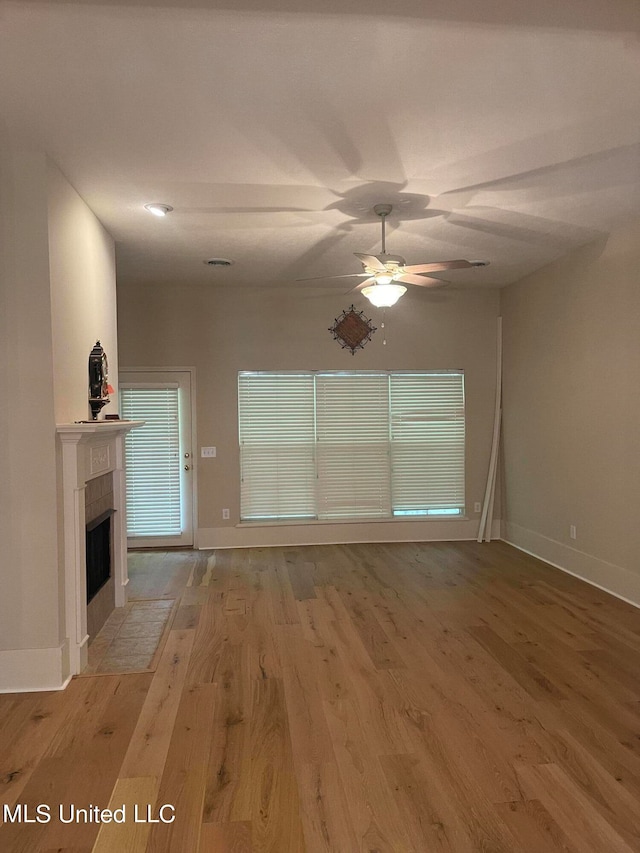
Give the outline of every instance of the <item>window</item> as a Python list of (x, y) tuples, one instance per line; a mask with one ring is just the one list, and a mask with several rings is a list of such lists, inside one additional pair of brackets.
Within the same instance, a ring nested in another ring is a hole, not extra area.
[(389, 376), (390, 398), (390, 441), (391, 451), (393, 514), (397, 516), (462, 514), (464, 505), (464, 455), (465, 433), (463, 373), (416, 374), (398, 373)]
[(442, 372), (240, 372), (239, 377), (239, 431), (241, 474), (241, 518), (245, 521), (272, 520), (321, 520), (386, 519), (396, 517), (462, 515), (464, 507), (464, 378), (461, 371)]
[(317, 453), (317, 518), (324, 519), (364, 518), (389, 518), (391, 510), (391, 483), (389, 457), (388, 378), (385, 374), (350, 373), (325, 373), (317, 375), (315, 380)]
[(315, 500), (315, 425), (314, 378), (312, 374), (297, 374), (241, 373), (239, 384), (240, 440), (241, 448), (241, 517), (246, 520), (263, 519), (312, 519), (316, 517)]

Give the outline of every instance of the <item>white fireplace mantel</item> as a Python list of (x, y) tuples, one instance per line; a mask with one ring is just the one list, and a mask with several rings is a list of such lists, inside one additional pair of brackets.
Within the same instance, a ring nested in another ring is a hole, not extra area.
[(88, 481), (108, 473), (113, 475), (114, 516), (112, 525), (113, 545), (112, 563), (115, 585), (115, 605), (120, 608), (126, 604), (127, 566), (125, 461), (124, 456), (124, 438), (129, 431), (144, 425), (144, 421), (103, 420), (93, 422), (60, 424), (56, 427), (62, 448), (63, 528), (64, 540), (64, 634), (68, 655), (68, 674), (73, 675), (80, 673), (86, 665), (88, 641), (87, 627), (85, 522), (85, 488)]

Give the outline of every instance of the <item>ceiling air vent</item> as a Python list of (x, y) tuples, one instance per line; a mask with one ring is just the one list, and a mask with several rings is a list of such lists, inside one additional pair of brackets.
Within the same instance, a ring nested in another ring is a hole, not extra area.
[(204, 264), (209, 266), (216, 267), (228, 267), (232, 265), (235, 261), (224, 258), (214, 257), (208, 259), (204, 261)]

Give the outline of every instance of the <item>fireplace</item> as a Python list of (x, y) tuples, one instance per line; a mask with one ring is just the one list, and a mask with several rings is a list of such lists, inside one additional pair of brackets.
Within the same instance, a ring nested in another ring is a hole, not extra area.
[[(127, 568), (126, 559), (127, 546), (125, 516), (126, 493), (124, 463), (124, 437), (129, 430), (144, 425), (139, 421), (96, 421), (91, 423), (59, 424), (57, 428), (62, 450), (61, 480), (63, 497), (64, 587), (64, 643), (61, 651), (62, 663), (62, 687), (70, 675), (81, 673), (86, 664), (88, 639), (95, 635), (114, 607), (123, 607), (126, 603)], [(94, 562), (94, 531), (96, 540), (95, 550), (101, 554)]]

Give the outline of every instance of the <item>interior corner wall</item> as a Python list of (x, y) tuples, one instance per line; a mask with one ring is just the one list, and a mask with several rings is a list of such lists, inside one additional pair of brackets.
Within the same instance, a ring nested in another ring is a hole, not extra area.
[[(144, 286), (118, 285), (118, 318), (120, 367), (196, 367), (197, 447), (193, 447), (198, 487), (197, 544), (201, 547), (239, 547), (247, 545), (289, 545), (322, 542), (378, 541), (476, 538), (480, 515), (472, 512), (474, 502), (483, 500), (491, 446), (495, 389), (496, 339), (499, 296), (497, 290), (422, 292), (412, 288), (386, 315), (385, 331), (381, 327), (385, 315), (360, 296), (345, 296), (334, 289), (305, 289), (293, 294), (291, 288), (250, 288), (235, 290), (230, 276), (223, 287)], [(465, 372), (467, 441), (466, 446), (466, 495), (469, 519), (450, 521), (387, 521), (352, 524), (239, 526), (240, 498), (237, 410), (237, 375), (239, 370), (352, 369), (418, 370), (463, 368)], [(370, 342), (353, 356), (333, 340), (328, 328), (353, 299), (378, 328)], [(203, 460), (198, 454), (200, 445), (217, 446), (217, 458)], [(222, 520), (222, 509), (230, 508), (230, 521)]]
[[(48, 160), (46, 173), (53, 371), (53, 391), (55, 423), (68, 423), (89, 418), (88, 359), (93, 346), (99, 339), (107, 355), (109, 366), (109, 383), (113, 388), (111, 402), (101, 415), (118, 411), (118, 362), (116, 316), (115, 243), (92, 211), (54, 163)], [(61, 447), (57, 446), (57, 507), (59, 576), (58, 603), (63, 642), (74, 626), (65, 626), (64, 532)]]
[(0, 268), (1, 275), (0, 394), (0, 578), (0, 690), (21, 688), (21, 680), (37, 670), (44, 674), (41, 685), (59, 686), (62, 663), (59, 632), (56, 503), (55, 423), (53, 397), (53, 373), (47, 215), (46, 163), (44, 155), (12, 142), (0, 128)]
[[(503, 527), (505, 540), (640, 606), (640, 528), (636, 520), (640, 499), (638, 448), (640, 349), (637, 332), (640, 325), (640, 289), (637, 282), (640, 263), (640, 223), (635, 223), (581, 249), (501, 291), (504, 345), (503, 408), (504, 463)], [(571, 538), (570, 527), (575, 526), (576, 539)]]
[(117, 353), (114, 243), (94, 215), (45, 154), (14, 138), (0, 124), (0, 484), (0, 584), (0, 691), (55, 689), (64, 685), (68, 675), (64, 618), (64, 577), (60, 483), (55, 423), (87, 418), (88, 357), (95, 340), (100, 337), (110, 358), (110, 383), (117, 389)]
[(91, 210), (55, 165), (49, 161), (47, 169), (49, 235), (55, 418), (57, 423), (68, 423), (90, 417), (88, 405), (88, 357), (96, 341), (100, 340), (109, 360), (109, 382), (114, 389), (112, 401), (102, 413), (117, 412), (118, 367), (116, 313), (115, 252), (114, 241)]

